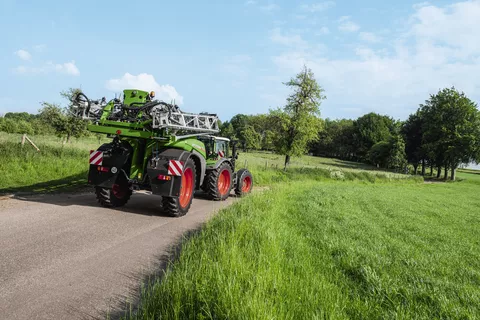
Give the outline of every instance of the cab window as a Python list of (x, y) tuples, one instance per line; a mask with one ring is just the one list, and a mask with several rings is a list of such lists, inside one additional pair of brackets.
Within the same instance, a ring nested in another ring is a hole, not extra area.
[(218, 140), (215, 143), (215, 149), (216, 153), (220, 155), (221, 152), (223, 155), (223, 157), (227, 157), (228, 156), (228, 152), (227, 143), (226, 141)]

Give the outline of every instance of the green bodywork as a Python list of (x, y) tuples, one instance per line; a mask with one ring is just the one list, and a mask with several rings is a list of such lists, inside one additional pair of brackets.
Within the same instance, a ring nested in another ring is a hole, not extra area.
[[(211, 139), (181, 138), (168, 133), (165, 129), (155, 131), (147, 129), (151, 123), (151, 120), (134, 122), (126, 122), (106, 120), (113, 110), (113, 101), (107, 104), (100, 120), (95, 124), (89, 124), (87, 127), (90, 132), (105, 134), (111, 136), (118, 136), (120, 140), (128, 142), (133, 148), (132, 162), (130, 170), (130, 179), (141, 180), (145, 174), (148, 161), (154, 151), (169, 148), (181, 149), (190, 152), (197, 151), (206, 161), (206, 166), (213, 166), (222, 158), (218, 156), (219, 146), (224, 152), (224, 157), (228, 157), (228, 144), (223, 141), (216, 141)], [(134, 107), (136, 103), (143, 103), (147, 102), (148, 92), (140, 90), (124, 90), (124, 104)]]

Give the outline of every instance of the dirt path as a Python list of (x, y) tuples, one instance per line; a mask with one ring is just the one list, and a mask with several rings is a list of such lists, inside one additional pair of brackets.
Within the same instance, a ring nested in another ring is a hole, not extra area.
[(76, 195), (58, 195), (0, 200), (0, 312), (2, 319), (104, 319), (107, 311), (113, 307), (124, 304), (126, 297), (136, 290), (145, 275), (151, 273), (160, 262), (160, 257), (188, 231), (197, 228), (217, 210), (230, 204), (235, 198), (220, 203), (196, 198), (189, 213), (180, 219), (162, 216), (158, 197), (144, 194), (134, 194), (128, 205), (122, 209), (116, 210), (101, 208), (96, 202), (92, 193)]

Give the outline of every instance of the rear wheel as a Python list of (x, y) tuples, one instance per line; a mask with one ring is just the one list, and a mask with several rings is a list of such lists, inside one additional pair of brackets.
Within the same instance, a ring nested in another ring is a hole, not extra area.
[(99, 187), (95, 187), (95, 191), (97, 199), (100, 204), (105, 207), (120, 207), (125, 205), (129, 200), (132, 194), (132, 191), (129, 186), (125, 178), (120, 174), (114, 185), (110, 188)]
[(184, 216), (188, 211), (192, 203), (196, 180), (196, 168), (193, 159), (188, 159), (184, 167), (184, 170), (182, 174), (182, 177), (180, 193), (178, 197), (163, 197), (162, 200), (163, 209), (169, 216), (176, 217)]
[(242, 169), (238, 171), (237, 176), (237, 182), (235, 188), (235, 194), (238, 196), (243, 196), (251, 192), (251, 191), (253, 187), (253, 177), (251, 173), (246, 169)]
[(211, 198), (218, 201), (227, 199), (229, 197), (232, 186), (232, 177), (233, 173), (230, 165), (226, 161), (218, 167), (218, 168), (214, 170), (210, 170), (207, 175), (204, 189)]

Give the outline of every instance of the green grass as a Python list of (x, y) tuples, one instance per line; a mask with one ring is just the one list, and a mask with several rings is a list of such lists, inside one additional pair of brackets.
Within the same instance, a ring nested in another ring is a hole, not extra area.
[[(21, 192), (47, 192), (85, 185), (88, 167), (88, 150), (95, 149), (100, 145), (110, 140), (105, 138), (99, 139), (95, 137), (76, 139), (72, 139), (71, 143), (63, 144), (63, 139), (52, 136), (32, 136), (31, 138), (41, 151), (37, 152), (28, 142), (22, 147), (20, 143), (22, 135), (0, 133), (0, 170), (3, 178), (0, 182), (0, 193)], [(375, 168), (362, 164), (323, 158), (305, 156), (292, 159), (292, 163), (287, 173), (282, 170), (283, 157), (278, 155), (266, 153), (241, 153), (237, 167), (240, 168), (245, 166), (251, 170), (255, 178), (255, 184), (262, 186), (274, 183), (303, 179), (314, 175), (317, 180), (333, 179), (346, 180), (353, 180), (388, 181), (392, 179), (405, 178), (409, 176), (374, 170)], [(370, 169), (372, 174), (366, 173), (364, 169)]]
[(85, 185), (87, 179), (88, 161), (88, 150), (98, 147), (98, 140), (94, 138), (73, 139), (71, 143), (66, 144), (62, 144), (61, 139), (54, 137), (44, 137), (40, 136), (31, 138), (41, 151), (37, 152), (28, 142), (23, 146), (20, 143), (21, 139), (21, 135), (0, 133), (0, 172), (2, 176), (0, 180), (0, 194), (15, 192), (47, 192), (70, 189)]
[(164, 274), (159, 275), (153, 285), (144, 288), (139, 309), (126, 315), (127, 319), (317, 319), (475, 319), (480, 317), (480, 224), (478, 186), (476, 178), (457, 183), (439, 184), (408, 183), (401, 181), (382, 184), (338, 181), (322, 182), (308, 180), (277, 185), (261, 194), (253, 195), (237, 203), (216, 216), (197, 234), (183, 244), (178, 260), (172, 262)]

